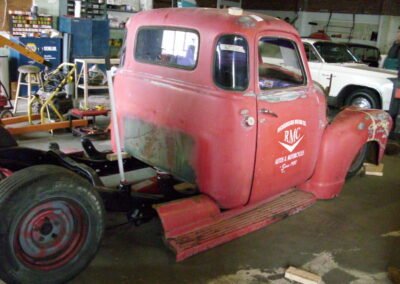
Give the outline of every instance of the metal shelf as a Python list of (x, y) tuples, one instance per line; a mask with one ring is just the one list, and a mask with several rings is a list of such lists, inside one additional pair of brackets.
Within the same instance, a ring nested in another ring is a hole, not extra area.
[(111, 9), (107, 9), (108, 12), (112, 12), (123, 13), (131, 13), (129, 14), (137, 13), (137, 11), (127, 11), (123, 10)]
[[(104, 85), (98, 86), (89, 85), (89, 78), (88, 73), (90, 64), (105, 64), (105, 58), (80, 58), (73, 60), (76, 66), (75, 73), (75, 99), (79, 98), (78, 97), (78, 89), (82, 89), (84, 94), (84, 107), (88, 107), (88, 102), (89, 90), (103, 90), (108, 89), (108, 85)], [(121, 62), (119, 58), (111, 58), (110, 61), (111, 65), (117, 65)], [(82, 79), (84, 83), (79, 84), (80, 79)]]

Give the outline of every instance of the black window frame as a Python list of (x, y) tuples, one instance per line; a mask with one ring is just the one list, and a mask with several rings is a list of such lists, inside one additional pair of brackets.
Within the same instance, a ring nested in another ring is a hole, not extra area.
[(304, 48), (307, 54), (306, 48), (305, 48), (306, 46), (309, 47), (310, 51), (315, 55), (317, 61), (310, 61), (306, 58), (308, 62), (320, 63), (323, 62), (323, 61), (320, 56), (318, 52), (316, 51), (314, 46), (311, 44), (307, 42), (302, 42), (304, 46)]
[[(251, 79), (250, 76), (250, 52), (249, 44), (247, 39), (244, 35), (238, 34), (228, 33), (230, 34), (223, 34), (219, 36), (215, 42), (213, 50), (213, 54), (212, 69), (212, 74), (214, 84), (219, 88), (224, 90), (236, 92), (244, 92), (249, 89)], [(227, 37), (229, 36), (240, 37), (244, 39), (247, 46), (247, 83), (246, 87), (242, 89), (232, 88), (227, 87), (220, 84), (216, 81), (216, 75), (215, 64), (217, 56), (216, 49), (222, 37)]]
[[(257, 72), (257, 80), (256, 84), (261, 92), (266, 92), (274, 90), (286, 89), (307, 86), (309, 81), (304, 62), (300, 52), (298, 44), (295, 41), (288, 38), (282, 37), (265, 36), (261, 36), (257, 41), (257, 45), (264, 38), (273, 38), (278, 39), (285, 40), (293, 44), (295, 51), (297, 55), (300, 66), (303, 76), (303, 83), (298, 85), (291, 86), (285, 87), (279, 87), (267, 89), (261, 89), (259, 83), (259, 67), (258, 65)], [(257, 47), (257, 59), (260, 54), (259, 55), (259, 50)], [(308, 64), (308, 61), (306, 57), (305, 60)], [(259, 61), (258, 63), (257, 64), (259, 65)]]
[(126, 60), (127, 43), (128, 37), (128, 31), (126, 28), (124, 31), (123, 42), (121, 48), (118, 53), (118, 58), (119, 56), (120, 60), (119, 68), (123, 68), (124, 65)]
[[(135, 61), (146, 64), (154, 65), (169, 68), (179, 69), (183, 70), (192, 71), (196, 69), (198, 65), (200, 53), (200, 49), (201, 43), (200, 33), (196, 30), (188, 28), (177, 27), (173, 26), (141, 26), (137, 31), (135, 35), (135, 45), (133, 53)], [(138, 46), (137, 41), (138, 41), (139, 33), (143, 30), (148, 30), (151, 29), (156, 30), (158, 29), (176, 31), (190, 32), (196, 34), (198, 38), (198, 40), (197, 55), (195, 64), (193, 67), (189, 67), (181, 65), (175, 64), (163, 64), (160, 62), (156, 62), (149, 60), (145, 60), (137, 58), (137, 50)]]

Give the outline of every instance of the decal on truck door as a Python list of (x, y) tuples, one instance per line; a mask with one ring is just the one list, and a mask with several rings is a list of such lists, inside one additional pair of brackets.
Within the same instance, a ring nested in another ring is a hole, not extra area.
[(287, 169), (294, 167), (298, 165), (298, 158), (304, 156), (304, 150), (298, 148), (301, 143), (305, 137), (305, 132), (304, 130), (307, 125), (306, 121), (298, 119), (294, 119), (296, 120), (291, 120), (284, 123), (278, 127), (277, 132), (279, 139), (278, 143), (281, 145), (285, 152), (290, 152), (283, 156), (279, 157), (275, 159), (275, 165), (277, 165), (280, 170), (280, 173), (286, 173)]

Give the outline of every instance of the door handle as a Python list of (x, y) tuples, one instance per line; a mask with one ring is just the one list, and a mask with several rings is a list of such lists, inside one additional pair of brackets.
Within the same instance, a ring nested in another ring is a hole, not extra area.
[(270, 115), (277, 118), (278, 116), (277, 114), (267, 109), (263, 108), (261, 109), (260, 109), (259, 113), (263, 114)]

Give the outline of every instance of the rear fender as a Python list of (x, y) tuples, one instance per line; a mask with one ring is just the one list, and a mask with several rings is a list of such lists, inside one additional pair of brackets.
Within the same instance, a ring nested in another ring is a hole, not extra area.
[(332, 122), (327, 127), (323, 135), (317, 163), (315, 170), (311, 178), (306, 182), (297, 188), (310, 192), (320, 199), (328, 199), (337, 196), (340, 192), (343, 186), (348, 171), (354, 159), (362, 147), (362, 146), (371, 141), (375, 141), (379, 146), (377, 161), (380, 162), (383, 157), (389, 133), (392, 126), (392, 120), (389, 114), (381, 110), (366, 110), (353, 107), (349, 107), (338, 114)]

